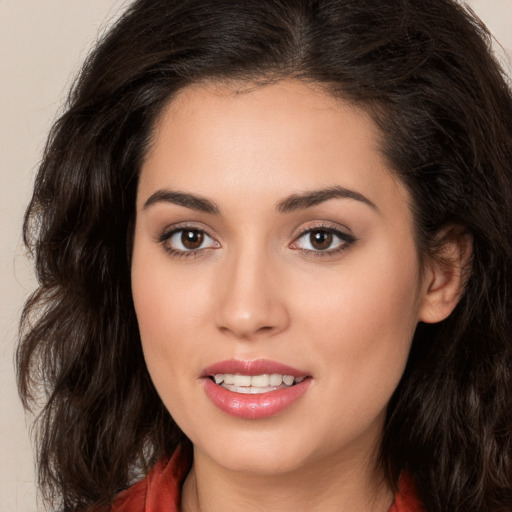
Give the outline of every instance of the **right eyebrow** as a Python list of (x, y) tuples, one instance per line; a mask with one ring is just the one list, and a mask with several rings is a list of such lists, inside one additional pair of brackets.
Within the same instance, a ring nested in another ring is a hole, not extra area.
[(200, 196), (193, 194), (175, 191), (171, 191), (166, 189), (161, 189), (152, 194), (146, 201), (142, 209), (146, 209), (155, 204), (161, 202), (166, 203), (170, 203), (196, 210), (200, 212), (219, 215), (220, 214), (220, 210), (216, 204), (210, 200)]

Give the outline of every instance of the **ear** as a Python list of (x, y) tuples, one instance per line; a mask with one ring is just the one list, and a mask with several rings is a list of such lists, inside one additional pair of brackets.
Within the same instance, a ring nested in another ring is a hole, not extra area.
[(450, 226), (441, 231), (437, 237), (437, 248), (433, 256), (429, 256), (424, 269), (422, 293), (422, 299), (419, 314), (419, 320), (428, 323), (440, 322), (449, 316), (456, 306), (463, 292), (470, 268), (472, 249), (472, 237), (459, 226)]

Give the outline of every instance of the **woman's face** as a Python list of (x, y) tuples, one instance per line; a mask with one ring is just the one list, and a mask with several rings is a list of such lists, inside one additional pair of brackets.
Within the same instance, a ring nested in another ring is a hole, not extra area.
[(154, 384), (171, 415), (195, 445), (196, 453), (228, 469), (261, 473), (283, 472), (330, 461), (357, 463), (373, 454), (380, 441), (386, 406), (403, 373), (415, 328), (421, 317), (425, 291), (413, 234), (413, 223), (407, 190), (392, 174), (380, 152), (377, 127), (366, 113), (299, 82), (286, 81), (239, 92), (224, 86), (196, 86), (183, 89), (162, 114), (140, 176), (132, 269), (133, 295), (146, 362)]

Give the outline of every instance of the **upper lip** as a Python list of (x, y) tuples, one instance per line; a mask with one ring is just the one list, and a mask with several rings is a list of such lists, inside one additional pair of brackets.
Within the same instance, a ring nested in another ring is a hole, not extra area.
[(289, 375), (296, 378), (308, 376), (307, 372), (292, 367), (275, 361), (263, 359), (245, 360), (232, 359), (218, 362), (211, 365), (203, 370), (201, 377), (209, 377), (218, 374), (239, 374), (252, 376), (266, 374), (274, 374)]

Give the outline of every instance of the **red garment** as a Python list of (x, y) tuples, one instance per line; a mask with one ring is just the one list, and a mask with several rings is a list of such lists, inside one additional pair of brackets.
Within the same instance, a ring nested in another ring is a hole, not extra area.
[[(119, 494), (110, 512), (180, 512), (181, 488), (190, 468), (191, 460), (191, 455), (179, 447), (168, 463), (162, 461), (156, 464), (145, 478)], [(399, 483), (399, 492), (395, 495), (395, 500), (388, 512), (425, 512), (416, 496), (413, 483), (403, 474)]]

